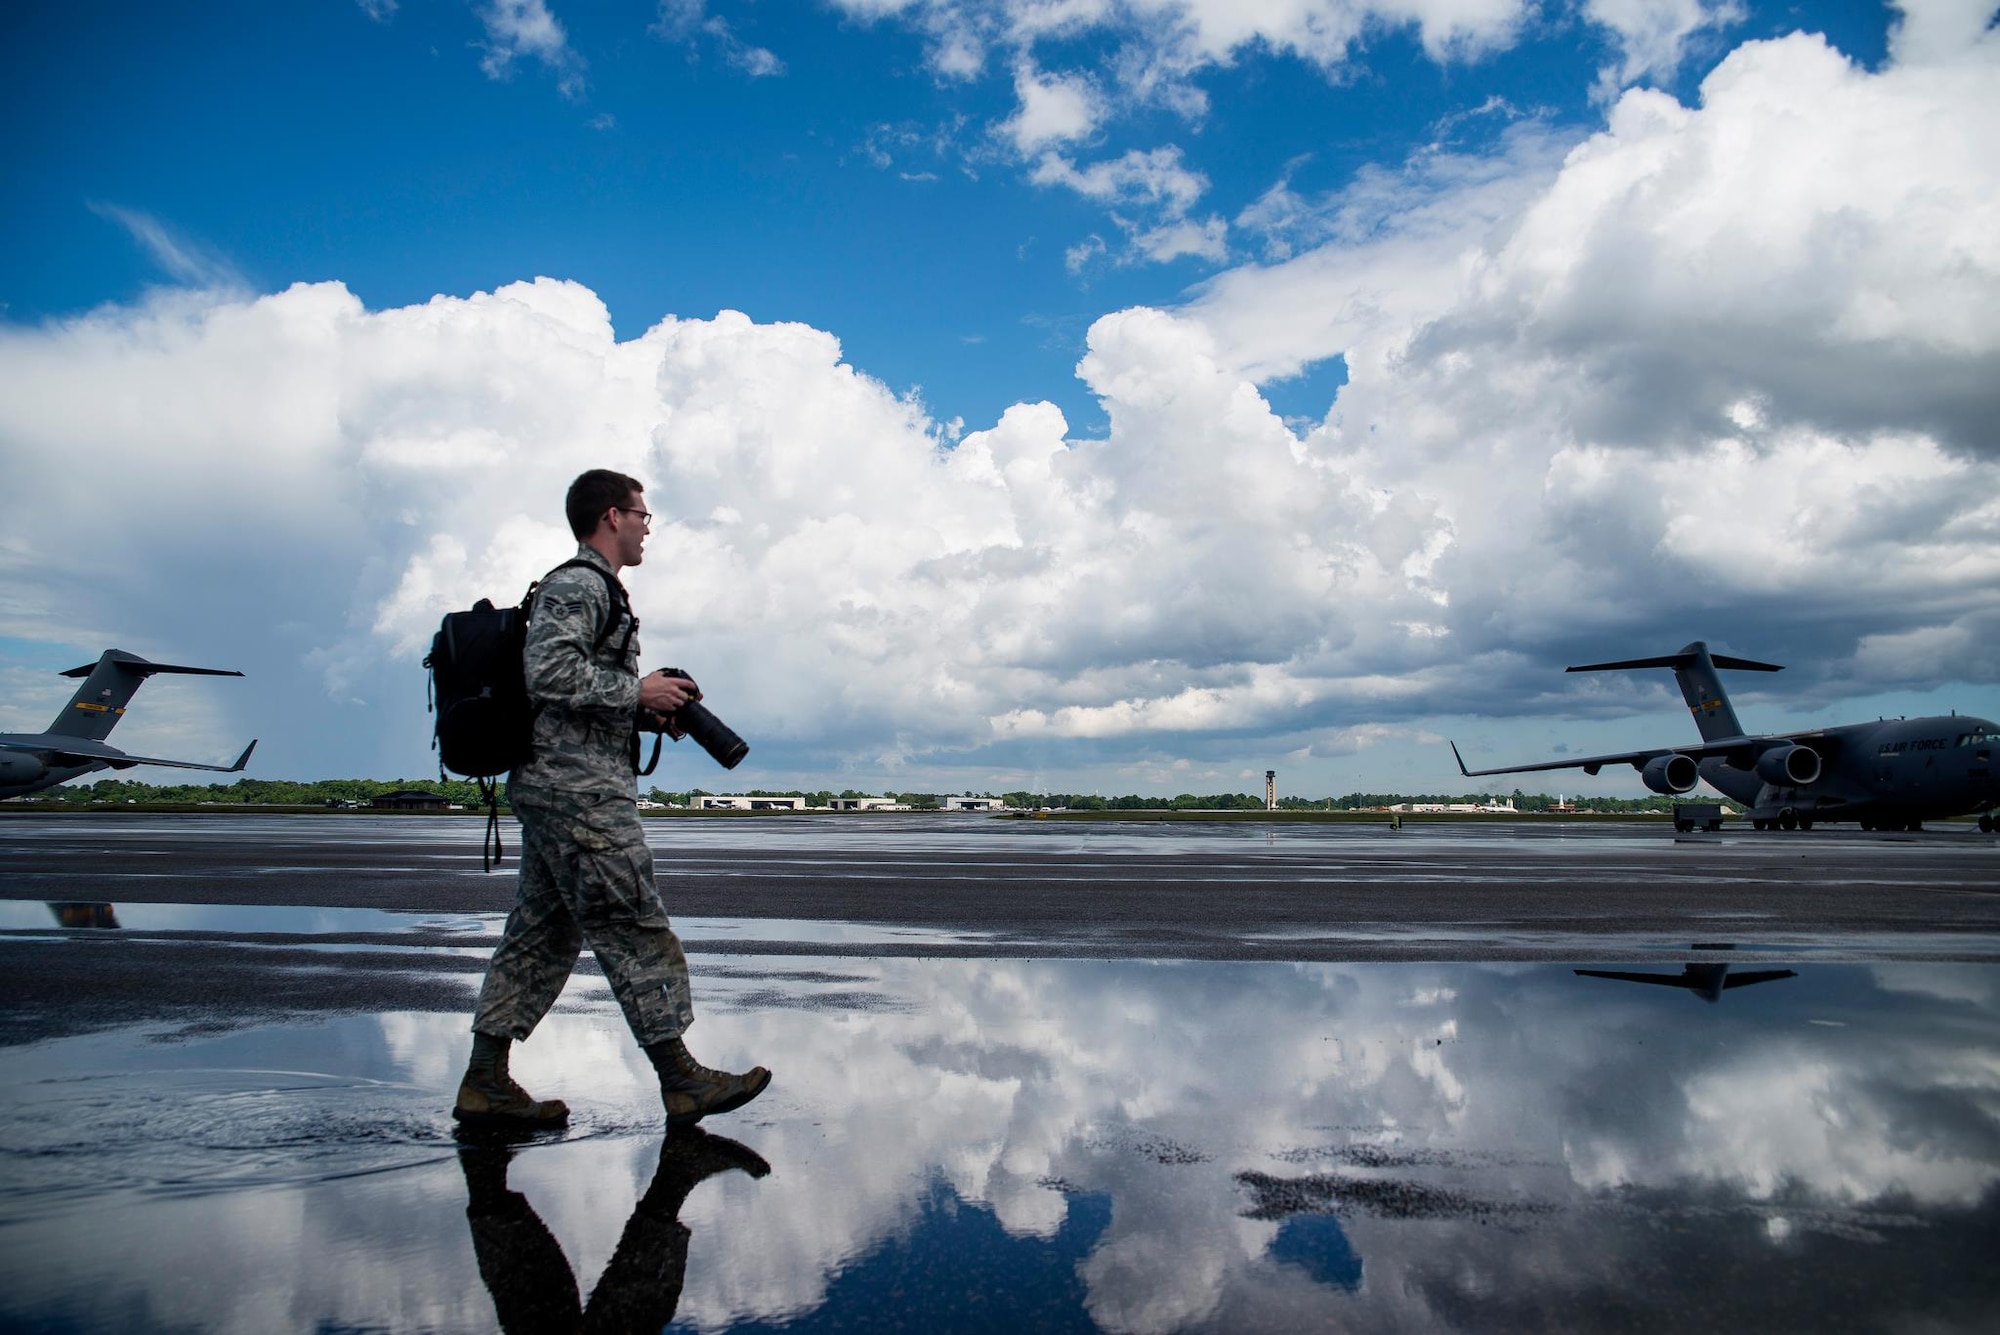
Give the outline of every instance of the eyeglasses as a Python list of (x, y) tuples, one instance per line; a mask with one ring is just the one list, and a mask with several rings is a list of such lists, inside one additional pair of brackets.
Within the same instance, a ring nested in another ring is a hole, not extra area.
[(649, 532), (652, 515), (650, 511), (626, 507), (612, 507), (620, 512), (639, 516), (643, 528)]

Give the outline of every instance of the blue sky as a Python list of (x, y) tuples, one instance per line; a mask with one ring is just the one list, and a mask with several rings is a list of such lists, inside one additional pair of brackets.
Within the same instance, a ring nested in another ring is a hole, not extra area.
[[(416, 772), (427, 756), (402, 688), (415, 626), (561, 558), (559, 533), (510, 557), (509, 521), (552, 523), (559, 478), (610, 454), (692, 507), (654, 551), (705, 582), (702, 600), (633, 574), (640, 609), (684, 657), (742, 673), (735, 715), (764, 740), (754, 782), (1212, 790), (1278, 763), (1307, 792), (1451, 786), (1444, 729), (1508, 753), (1667, 740), (1683, 725), (1657, 682), (1579, 699), (1562, 662), (1666, 650), (1697, 636), (1796, 665), (1766, 724), (1935, 707), (1997, 714), (1992, 542), (1995, 257), (1973, 226), (1994, 211), (1991, 6), (1616, 4), (1225, 5), (1205, 0), (843, 0), (839, 3), (328, 0), (292, 5), (13, 7), (1, 21), (11, 142), (0, 181), (0, 375), (16, 400), (0, 417), (11, 547), (0, 614), (16, 727), (45, 722), (48, 666), (90, 657), (106, 636), (142, 653), (242, 660), (262, 684), (237, 694), (158, 688), (157, 741), (226, 752), (239, 731), (265, 732), (268, 773)], [(52, 570), (46, 548), (91, 501), (60, 468), (84, 450), (134, 519), (82, 569)], [(179, 605), (239, 585), (286, 611), (283, 632)], [(641, 405), (612, 369), (659, 354)], [(114, 554), (147, 562), (147, 580), (106, 579)], [(1690, 473), (1735, 480), (1733, 496), (1681, 488)], [(581, 359), (544, 378), (549, 337)], [(1244, 417), (1235, 385), (1285, 429)]]
[[(1014, 81), (1000, 54), (972, 79), (939, 79), (920, 33), (889, 19), (867, 23), (826, 4), (712, 4), (740, 43), (772, 52), (783, 72), (752, 76), (709, 33), (672, 41), (647, 3), (556, 6), (580, 84), (566, 97), (562, 71), (525, 54), (497, 78), (481, 69), (487, 33), (475, 6), (456, 0), (404, 0), (375, 21), (351, 0), (290, 5), (94, 5), (87, 21), (61, 6), (19, 6), (9, 16), (8, 118), (32, 130), (10, 151), (0, 288), (8, 319), (32, 322), (134, 297), (173, 274), (97, 205), (146, 215), (191, 252), (261, 291), (334, 278), (377, 309), (478, 292), (536, 274), (578, 280), (601, 295), (622, 338), (637, 335), (667, 312), (700, 317), (731, 307), (762, 321), (799, 320), (837, 333), (852, 361), (900, 390), (917, 386), (938, 416), (988, 424), (1010, 403), (1053, 394), (1080, 427), (1103, 418), (1071, 373), (1089, 323), (1108, 309), (1174, 300), (1221, 267), (1192, 256), (1160, 265), (1065, 267), (1064, 252), (1110, 230), (1102, 208), (1061, 189), (1030, 184), (989, 135), (1016, 110)], [(1174, 143), (1210, 182), (1204, 206), (1230, 217), (1284, 178), (1306, 195), (1341, 188), (1360, 170), (1441, 141), (1477, 153), (1519, 115), (1588, 130), (1602, 117), (1589, 98), (1593, 71), (1617, 54), (1611, 34), (1571, 14), (1531, 25), (1518, 42), (1474, 60), (1429, 60), (1411, 27), (1382, 27), (1335, 76), (1302, 59), (1248, 52), (1193, 79), (1211, 107), (1196, 125), (1164, 107), (1133, 107), (1107, 119), (1095, 157)], [(1882, 59), (1891, 9), (1869, 5), (1761, 6), (1691, 41), (1687, 60), (1653, 81), (1684, 96), (1735, 41), (1809, 25), (1865, 64)], [(1042, 59), (1096, 70), (1119, 41), (1100, 31), (1057, 43)], [(1318, 416), (1336, 380), (1282, 396)]]

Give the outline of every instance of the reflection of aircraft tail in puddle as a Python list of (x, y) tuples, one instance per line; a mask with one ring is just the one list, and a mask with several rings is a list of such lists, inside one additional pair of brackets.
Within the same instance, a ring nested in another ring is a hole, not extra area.
[[(1689, 961), (1684, 964), (1680, 974), (1671, 974), (1605, 970), (1577, 969), (1573, 973), (1582, 976), (1675, 987), (1693, 992), (1706, 1002), (1717, 1003), (1726, 990), (1796, 977), (1796, 972), (1790, 969), (1754, 970), (1731, 973), (1729, 963), (1720, 961)], [(1731, 950), (1733, 945), (1696, 945), (1691, 948), (1709, 951)]]
[(708, 1177), (737, 1168), (757, 1179), (770, 1173), (769, 1164), (743, 1144), (693, 1128), (677, 1129), (663, 1142), (655, 1175), (634, 1209), (613, 1256), (585, 1304), (580, 1301), (576, 1278), (559, 1244), (523, 1194), (509, 1189), (506, 1175), (513, 1151), (504, 1144), (468, 1140), (459, 1151), (469, 1195), (467, 1214), (480, 1273), (493, 1298), (500, 1327), (504, 1332), (660, 1330), (673, 1321), (684, 1281), (690, 1230), (677, 1218), (689, 1192)]
[(113, 904), (101, 902), (47, 902), (48, 907), (54, 915), (58, 924), (64, 928), (85, 929), (120, 929)]

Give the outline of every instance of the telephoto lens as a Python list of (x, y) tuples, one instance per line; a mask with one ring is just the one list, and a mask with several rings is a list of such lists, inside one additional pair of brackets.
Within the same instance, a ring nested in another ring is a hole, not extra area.
[(749, 747), (738, 735), (702, 704), (690, 699), (676, 711), (676, 720), (685, 734), (692, 738), (725, 769), (734, 769), (748, 753)]
[(690, 697), (669, 718), (671, 722), (668, 730), (678, 735), (690, 736), (725, 769), (734, 769), (748, 753), (748, 745), (713, 713), (700, 703), (701, 693), (687, 673), (681, 669), (670, 667), (659, 670), (665, 675), (686, 682)]

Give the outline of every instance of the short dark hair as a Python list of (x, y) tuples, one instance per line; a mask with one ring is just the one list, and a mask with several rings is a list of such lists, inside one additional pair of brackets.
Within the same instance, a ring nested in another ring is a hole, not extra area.
[(632, 477), (607, 469), (593, 469), (580, 474), (569, 487), (565, 503), (566, 516), (573, 533), (580, 541), (587, 539), (594, 533), (607, 510), (625, 505), (643, 492), (643, 485)]

